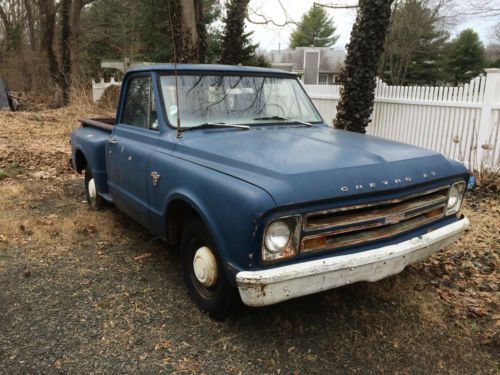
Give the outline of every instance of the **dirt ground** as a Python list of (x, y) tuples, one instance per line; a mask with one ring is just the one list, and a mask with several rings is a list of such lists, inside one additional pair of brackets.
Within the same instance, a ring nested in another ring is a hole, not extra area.
[(478, 192), (469, 196), (465, 210), (474, 228), (461, 241), (422, 264), (410, 267), (400, 275), (375, 283), (362, 283), (266, 308), (254, 309), (243, 307), (226, 322), (215, 322), (199, 311), (189, 297), (183, 284), (177, 255), (114, 208), (92, 212), (84, 201), (83, 179), (69, 168), (69, 133), (77, 124), (78, 117), (98, 110), (85, 107), (32, 113), (0, 113), (0, 373), (101, 373), (158, 372), (195, 374), (248, 373), (289, 374), (344, 373), (458, 373), (462, 374), (495, 373), (500, 372), (500, 327), (499, 302), (500, 198), (498, 194)]

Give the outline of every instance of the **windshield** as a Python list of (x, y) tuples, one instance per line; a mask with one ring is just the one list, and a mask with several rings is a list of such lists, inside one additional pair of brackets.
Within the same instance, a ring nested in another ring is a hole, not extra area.
[(226, 124), (257, 124), (276, 123), (277, 118), (283, 124), (289, 123), (295, 120), (312, 123), (321, 121), (321, 117), (305, 93), (296, 79), (288, 78), (243, 76), (178, 75), (178, 87), (179, 107), (177, 106), (175, 89), (176, 85), (174, 76), (169, 75), (160, 77), (162, 93), (167, 116), (170, 124), (176, 124), (177, 111), (180, 107), (181, 128), (194, 127), (209, 123)]

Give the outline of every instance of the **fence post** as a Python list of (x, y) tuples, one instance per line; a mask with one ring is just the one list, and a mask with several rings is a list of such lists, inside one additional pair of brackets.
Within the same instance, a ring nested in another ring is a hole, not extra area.
[(477, 158), (475, 168), (481, 168), (482, 161), (488, 164), (487, 156), (492, 147), (491, 143), (492, 119), (493, 110), (496, 105), (500, 104), (500, 69), (496, 68), (486, 69), (486, 80), (483, 100), (481, 110), (480, 123), (477, 132)]

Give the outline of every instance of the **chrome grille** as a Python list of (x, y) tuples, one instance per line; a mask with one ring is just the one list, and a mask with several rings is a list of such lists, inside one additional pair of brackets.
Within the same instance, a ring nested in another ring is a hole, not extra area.
[(449, 185), (439, 188), (400, 198), (361, 205), (350, 206), (306, 214), (303, 223), (304, 235), (301, 242), (301, 251), (306, 252), (318, 251), (362, 244), (372, 241), (391, 237), (411, 230), (440, 219), (444, 214), (448, 197)]

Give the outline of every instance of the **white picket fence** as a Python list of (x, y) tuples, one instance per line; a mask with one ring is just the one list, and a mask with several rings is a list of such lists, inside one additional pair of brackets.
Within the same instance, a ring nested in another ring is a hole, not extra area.
[(116, 85), (121, 85), (121, 81), (115, 81), (114, 77), (110, 77), (112, 78), (107, 82), (105, 82), (103, 78), (98, 79), (92, 79), (92, 98), (94, 102), (98, 102), (101, 97), (105, 91), (109, 86)]
[[(438, 151), (451, 158), (463, 162), (471, 168), (480, 170), (485, 167), (498, 166), (500, 161), (500, 69), (488, 69), (485, 76), (477, 77), (469, 83), (459, 87), (395, 86), (390, 86), (377, 79), (374, 108), (371, 122), (367, 129), (368, 134), (418, 146)], [(340, 96), (341, 85), (303, 85), (307, 92), (326, 121), (331, 123), (336, 115), (336, 109)]]

